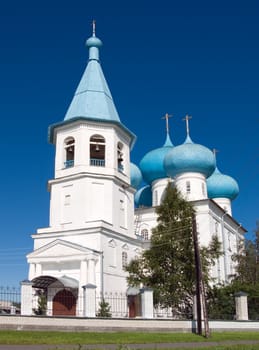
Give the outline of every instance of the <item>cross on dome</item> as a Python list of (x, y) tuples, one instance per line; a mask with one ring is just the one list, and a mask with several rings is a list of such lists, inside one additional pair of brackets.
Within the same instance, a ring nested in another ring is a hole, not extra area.
[(185, 120), (186, 122), (186, 126), (187, 136), (189, 136), (189, 120), (192, 119), (192, 116), (189, 116), (188, 114), (181, 120)]
[(169, 118), (170, 118), (174, 115), (170, 115), (167, 113), (166, 112), (165, 116), (164, 116), (160, 119), (165, 119), (166, 121), (166, 131), (168, 135), (169, 132)]
[(220, 151), (216, 149), (215, 149), (214, 147), (212, 151), (216, 159), (216, 154)]
[(96, 30), (96, 20), (93, 20), (92, 23), (92, 36), (95, 37), (96, 35), (95, 36)]

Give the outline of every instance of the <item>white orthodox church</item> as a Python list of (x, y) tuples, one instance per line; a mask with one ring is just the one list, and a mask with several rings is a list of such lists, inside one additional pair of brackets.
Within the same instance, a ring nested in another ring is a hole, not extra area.
[[(234, 179), (219, 172), (215, 162), (215, 155), (207, 148), (192, 141), (189, 134), (189, 117), (186, 118), (187, 130), (187, 139), (182, 145), (174, 146), (171, 141), (168, 129), (164, 146), (151, 151), (145, 155), (138, 166), (130, 162), (130, 153), (135, 141), (135, 135), (121, 122), (99, 61), (99, 52), (102, 42), (95, 35), (94, 29), (93, 34), (86, 42), (89, 52), (89, 61), (70, 105), (63, 120), (49, 127), (49, 142), (56, 146), (54, 178), (48, 181), (48, 189), (50, 193), (50, 214), (49, 227), (39, 229), (32, 237), (34, 241), (34, 249), (27, 257), (29, 268), (28, 281), (23, 282), (25, 290), (33, 291), (42, 288), (47, 291), (48, 315), (66, 314), (83, 316), (87, 295), (93, 296), (92, 292), (99, 294), (121, 292), (125, 293), (128, 289), (124, 267), (129, 261), (140, 254), (148, 245), (152, 230), (156, 225), (156, 216), (155, 209), (161, 202), (165, 188), (170, 180), (195, 207), (200, 244), (208, 244), (213, 234), (217, 234), (225, 253), (210, 270), (216, 282), (228, 282), (235, 269), (231, 257), (237, 251), (239, 243), (246, 231), (232, 216), (231, 201), (238, 195), (238, 185)], [(28, 305), (21, 308), (24, 314), (28, 313)], [(63, 301), (62, 311), (56, 307)], [(65, 296), (71, 296), (68, 306)], [(144, 180), (146, 184), (139, 189)], [(167, 127), (169, 116), (166, 115)]]

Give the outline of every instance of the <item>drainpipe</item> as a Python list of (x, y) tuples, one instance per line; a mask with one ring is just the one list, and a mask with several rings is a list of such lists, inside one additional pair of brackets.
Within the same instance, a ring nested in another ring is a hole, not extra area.
[(225, 236), (224, 219), (225, 215), (227, 215), (227, 212), (225, 212), (221, 217), (221, 226), (222, 240), (224, 256), (224, 281), (227, 282), (227, 260), (226, 247)]
[(239, 231), (238, 233), (239, 229), (243, 226), (242, 225), (240, 222), (238, 228), (237, 226), (236, 235), (236, 247), (237, 247), (236, 251), (237, 255), (239, 252), (238, 247), (239, 249), (239, 240), (240, 242), (239, 237)]
[(101, 284), (100, 289), (102, 297), (104, 297), (104, 261), (103, 263), (104, 258), (103, 251), (101, 251), (100, 254), (101, 259), (100, 263), (100, 267), (101, 281), (100, 280)]

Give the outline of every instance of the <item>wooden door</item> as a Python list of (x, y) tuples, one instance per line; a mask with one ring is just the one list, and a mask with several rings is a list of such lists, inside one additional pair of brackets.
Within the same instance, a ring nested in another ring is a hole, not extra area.
[(76, 299), (72, 292), (68, 290), (63, 289), (56, 294), (53, 300), (53, 316), (63, 315), (70, 316), (76, 316)]

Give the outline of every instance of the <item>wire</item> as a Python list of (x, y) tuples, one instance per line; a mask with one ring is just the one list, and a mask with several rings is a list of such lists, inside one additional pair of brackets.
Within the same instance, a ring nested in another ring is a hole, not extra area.
[(3, 251), (10, 251), (25, 250), (29, 250), (33, 249), (30, 247), (26, 247), (28, 248), (0, 248), (0, 252)]

